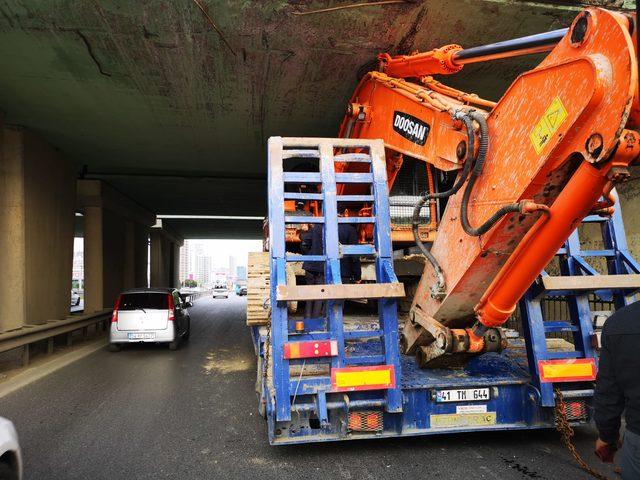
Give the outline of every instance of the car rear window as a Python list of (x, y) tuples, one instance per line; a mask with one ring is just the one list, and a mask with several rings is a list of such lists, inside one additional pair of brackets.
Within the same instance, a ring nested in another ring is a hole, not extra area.
[(135, 293), (130, 294), (123, 294), (120, 301), (119, 310), (128, 311), (126, 310), (147, 309), (157, 309), (164, 310), (168, 309), (168, 295), (163, 293)]

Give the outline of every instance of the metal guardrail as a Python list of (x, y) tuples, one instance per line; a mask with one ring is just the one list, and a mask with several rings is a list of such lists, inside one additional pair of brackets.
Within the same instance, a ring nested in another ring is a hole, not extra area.
[(191, 292), (186, 292), (180, 291), (181, 298), (182, 297), (189, 297), (190, 301), (194, 302), (193, 301), (201, 297), (212, 294), (212, 290), (201, 290), (203, 291)]
[(61, 335), (67, 335), (67, 344), (69, 347), (72, 343), (72, 334), (79, 330), (83, 330), (86, 338), (89, 326), (94, 325), (101, 331), (106, 331), (106, 323), (109, 319), (111, 314), (110, 308), (90, 314), (74, 315), (62, 320), (49, 321), (43, 324), (25, 326), (19, 329), (0, 334), (0, 353), (6, 352), (14, 349), (23, 348), (22, 359), (23, 366), (28, 366), (30, 345), (37, 342), (47, 340), (47, 354), (53, 353), (54, 343), (54, 338)]

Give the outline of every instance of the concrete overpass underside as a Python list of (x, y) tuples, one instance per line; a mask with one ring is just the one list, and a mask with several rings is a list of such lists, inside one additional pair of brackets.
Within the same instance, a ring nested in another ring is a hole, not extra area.
[[(359, 2), (337, 1), (291, 1), (275, 0), (247, 2), (198, 0), (207, 16), (193, 0), (102, 0), (98, 1), (0, 0), (0, 106), (7, 124), (25, 126), (45, 139), (69, 160), (78, 176), (105, 181), (155, 214), (266, 215), (265, 144), (268, 136), (335, 136), (346, 103), (360, 76), (373, 67), (378, 52), (406, 53), (452, 43), (472, 46), (567, 26), (582, 2), (535, 2), (504, 0), (430, 0), (311, 13), (317, 10)], [(495, 100), (518, 73), (537, 61), (530, 58), (467, 68), (449, 82)], [(190, 235), (208, 236), (212, 223), (175, 222)], [(620, 5), (620, 1), (599, 1), (605, 4)]]
[[(456, 43), (469, 47), (565, 27), (584, 4), (601, 4), (617, 8), (628, 6), (621, 0), (568, 1), (482, 0), (421, 0), (335, 9), (365, 0), (267, 0), (263, 1), (175, 0), (0, 0), (0, 266), (0, 291), (10, 291), (13, 298), (34, 298), (26, 289), (36, 289), (45, 301), (37, 308), (22, 300), (0, 308), (0, 332), (46, 321), (67, 313), (75, 211), (83, 214), (81, 226), (74, 229), (85, 233), (86, 309), (97, 310), (111, 306), (118, 290), (146, 282), (147, 242), (151, 245), (151, 284), (176, 285), (178, 248), (184, 238), (262, 238), (262, 218), (266, 213), (266, 142), (269, 136), (335, 136), (347, 102), (361, 75), (374, 68), (377, 53), (401, 54)], [(496, 100), (517, 75), (540, 60), (536, 56), (467, 67), (446, 83)], [(206, 219), (162, 219), (162, 229), (156, 222), (157, 215), (248, 216), (253, 220)], [(635, 194), (623, 192), (623, 203)]]

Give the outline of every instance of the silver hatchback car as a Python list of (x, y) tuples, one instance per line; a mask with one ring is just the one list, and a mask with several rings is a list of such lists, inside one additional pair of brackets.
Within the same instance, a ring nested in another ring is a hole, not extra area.
[(168, 343), (171, 350), (175, 350), (178, 346), (180, 341), (188, 340), (190, 333), (190, 317), (187, 309), (191, 304), (182, 300), (178, 290), (169, 288), (144, 288), (125, 291), (118, 297), (113, 312), (109, 339), (111, 351), (118, 351), (122, 344), (143, 342)]

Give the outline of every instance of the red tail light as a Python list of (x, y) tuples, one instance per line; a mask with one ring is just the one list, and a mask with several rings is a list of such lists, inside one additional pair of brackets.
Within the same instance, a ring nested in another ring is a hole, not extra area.
[(168, 297), (168, 306), (169, 310), (168, 315), (168, 320), (173, 322), (174, 318), (174, 303), (173, 298), (171, 294), (170, 294), (166, 297)]
[(117, 297), (112, 314), (112, 320), (111, 318), (112, 323), (117, 323), (118, 319), (118, 311), (121, 299), (121, 295)]

